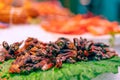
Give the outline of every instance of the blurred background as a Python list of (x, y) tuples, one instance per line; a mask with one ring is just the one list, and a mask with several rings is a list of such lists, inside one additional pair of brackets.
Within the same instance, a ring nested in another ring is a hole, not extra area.
[[(83, 14), (84, 14), (88, 12), (89, 11), (95, 14), (96, 15), (101, 15), (108, 19), (108, 20), (113, 21), (119, 21), (120, 19), (120, 14), (119, 16), (120, 12), (120, 8), (119, 3), (120, 5), (120, 0), (18, 0), (16, 3), (19, 3), (16, 5), (20, 4), (21, 1), (24, 2), (28, 2), (30, 1), (37, 2), (50, 1), (56, 4), (58, 4), (58, 3), (62, 5), (62, 6), (67, 8), (72, 12), (75, 14), (80, 14), (78, 13)], [(8, 5), (12, 5), (12, 2), (16, 1), (14, 0), (0, 0), (0, 8), (2, 8), (3, 4), (3, 3), (7, 5), (8, 7)], [(46, 6), (48, 6), (47, 4)]]
[(17, 25), (26, 24), (30, 25), (31, 24), (39, 25), (45, 30), (49, 32), (57, 33), (62, 34), (78, 35), (86, 33), (90, 33), (93, 35), (104, 35), (114, 33), (119, 33), (120, 31), (119, 25), (120, 17), (120, 9), (119, 3), (120, 5), (120, 0), (0, 0), (0, 28), (6, 28), (12, 25)]
[[(113, 21), (119, 21), (120, 19), (120, 14), (119, 16), (120, 12), (120, 0), (58, 0), (62, 5), (63, 6), (67, 8), (71, 11), (76, 14), (80, 14), (78, 13), (83, 14), (84, 14), (88, 12), (89, 11), (95, 14), (96, 15), (101, 15), (108, 19), (108, 20)], [(45, 1), (45, 0), (36, 0), (37, 1)], [(57, 1), (55, 0), (51, 0), (52, 1)], [(51, 1), (50, 0), (46, 0), (47, 1)]]
[[(96, 15), (101, 15), (108, 19), (108, 20), (113, 21), (120, 21), (120, 0), (50, 0), (54, 2), (55, 1), (59, 1), (62, 5), (62, 6), (67, 8), (71, 11), (76, 14), (84, 14), (88, 12), (89, 11), (95, 14)], [(49, 0), (35, 0), (38, 1), (51, 1)]]
[(96, 15), (101, 15), (108, 19), (108, 20), (113, 21), (119, 21), (120, 19), (120, 0), (60, 0), (60, 1), (63, 5), (64, 6), (70, 9), (73, 13), (77, 14), (81, 13), (79, 14), (84, 14), (88, 12), (86, 11), (89, 11), (95, 14)]

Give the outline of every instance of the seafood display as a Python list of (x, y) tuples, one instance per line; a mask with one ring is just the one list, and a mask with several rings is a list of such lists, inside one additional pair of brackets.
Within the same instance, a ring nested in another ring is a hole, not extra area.
[(115, 56), (118, 56), (116, 52), (112, 50), (111, 50), (109, 46), (103, 43), (99, 42), (95, 42), (85, 39), (81, 38), (81, 36), (78, 40), (78, 38), (74, 38), (73, 41), (70, 41), (69, 39), (62, 37), (61, 37), (57, 40), (55, 42), (51, 42), (47, 43), (42, 42), (35, 38), (29, 37), (24, 43), (22, 47), (22, 45), (23, 41), (19, 42), (15, 42), (15, 43), (9, 45), (5, 40), (2, 44), (3, 47), (1, 51), (0, 52), (0, 62), (3, 62), (10, 59), (15, 59), (11, 65), (9, 71), (11, 73), (20, 73), (26, 71), (37, 70), (35, 69), (46, 70), (53, 68), (51, 67), (61, 68), (63, 63), (75, 63), (79, 61), (97, 61), (111, 58)]
[(78, 35), (82, 34), (89, 33), (96, 36), (97, 34), (97, 36), (109, 34), (112, 32), (120, 32), (120, 27), (118, 26), (118, 22), (111, 22), (104, 18), (100, 16), (95, 16), (91, 13), (87, 13), (89, 14), (83, 14), (85, 15), (79, 14), (69, 17), (61, 16), (56, 16), (56, 18), (52, 17), (50, 17), (46, 20), (41, 22), (41, 24), (39, 24), (43, 27), (42, 28), (49, 32), (64, 34), (74, 35)]
[[(65, 8), (62, 7), (58, 1), (57, 0), (54, 4), (52, 1), (46, 1), (36, 2), (28, 0), (25, 0), (23, 5), (19, 7), (12, 5), (14, 6), (10, 5), (14, 3), (13, 2), (13, 0), (7, 1), (6, 0), (4, 1), (0, 0), (0, 13), (1, 17), (0, 18), (0, 22), (10, 23), (12, 21), (13, 24), (22, 24), (29, 23), (29, 21), (31, 21), (33, 19), (37, 19), (39, 16), (41, 20), (43, 16), (44, 17), (49, 16), (53, 15), (52, 16), (54, 15), (54, 18), (56, 15), (69, 16), (71, 14), (69, 10)], [(17, 5), (17, 3), (15, 3), (13, 4)]]
[[(36, 8), (34, 9), (38, 9), (36, 10), (39, 12), (40, 16), (52, 16), (50, 15), (54, 16), (58, 15), (63, 16), (69, 16), (71, 13), (68, 9), (63, 7), (60, 3), (59, 1), (42, 1), (40, 2), (31, 4)], [(47, 5), (47, 6), (46, 7), (46, 5)]]
[[(92, 14), (94, 13), (89, 12), (85, 14), (74, 14), (70, 11), (62, 6), (59, 1), (44, 1), (36, 2), (28, 0), (25, 0), (23, 5), (21, 7), (17, 7), (10, 5), (12, 4), (12, 0), (10, 0), (8, 3), (6, 0), (4, 1), (0, 1), (0, 13), (1, 17), (0, 18), (0, 22), (4, 23), (21, 24), (27, 24), (25, 23), (34, 24), (40, 24), (41, 27), (45, 30), (49, 32), (57, 33), (62, 34), (75, 35), (79, 35), (88, 33), (96, 36), (107, 35), (113, 33), (120, 33), (120, 30), (119, 23), (115, 21), (116, 22), (111, 22), (106, 19), (103, 17), (99, 15), (98, 16), (94, 15)], [(0, 28), (3, 28), (5, 26), (0, 26)]]
[(11, 22), (15, 24), (25, 24), (27, 21), (28, 15), (26, 11), (24, 11), (26, 10), (22, 8), (24, 7), (15, 7), (11, 5), (13, 0), (3, 0), (5, 1), (1, 0), (0, 3), (0, 14), (1, 18), (0, 16), (0, 22), (9, 23)]

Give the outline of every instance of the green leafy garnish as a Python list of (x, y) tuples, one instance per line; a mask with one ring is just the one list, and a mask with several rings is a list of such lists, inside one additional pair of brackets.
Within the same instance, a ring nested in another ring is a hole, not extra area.
[(10, 74), (8, 71), (10, 66), (13, 61), (13, 60), (6, 61), (2, 64), (0, 64), (1, 68), (2, 67), (0, 71), (0, 78), (6, 78), (8, 80), (90, 80), (103, 73), (109, 73), (107, 72), (117, 73), (118, 71), (118, 66), (120, 66), (120, 57), (114, 57), (112, 58), (107, 60), (95, 61), (82, 62), (78, 62), (74, 64), (63, 64), (62, 68), (60, 69), (53, 68), (49, 70), (45, 71), (37, 70), (32, 72), (28, 74)]

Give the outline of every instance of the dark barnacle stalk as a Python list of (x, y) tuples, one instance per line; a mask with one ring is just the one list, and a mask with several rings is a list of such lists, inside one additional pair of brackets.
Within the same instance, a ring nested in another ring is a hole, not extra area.
[(7, 50), (10, 55), (14, 54), (16, 50), (17, 51), (18, 50), (20, 46), (23, 42), (24, 41), (18, 42), (16, 42), (10, 45), (5, 41), (4, 40), (2, 44), (3, 46), (6, 50)]
[(109, 47), (109, 46), (103, 43), (99, 42), (95, 43), (94, 42), (94, 46), (105, 48), (105, 47)]
[(23, 55), (17, 58), (12, 64), (9, 70), (10, 73), (18, 73), (26, 71), (37, 70), (35, 69), (47, 70), (53, 67), (54, 65), (54, 64), (51, 59), (40, 56), (30, 55), (25, 54), (27, 55), (24, 55), (23, 57)]
[(23, 41), (19, 42), (18, 42), (11, 44), (8, 51), (10, 55), (11, 54), (12, 56), (12, 54), (15, 55), (15, 53), (19, 48), (23, 42)]
[(10, 60), (8, 59), (15, 58), (16, 57), (16, 53), (19, 53), (17, 51), (22, 43), (23, 43), (23, 41), (19, 42), (16, 42), (10, 45), (5, 41), (3, 41), (2, 45), (3, 47), (1, 51), (0, 52), (0, 62), (4, 62), (6, 60)]
[(63, 40), (59, 38), (55, 43), (60, 49), (63, 49), (65, 46), (66, 42), (63, 38)]
[(5, 52), (6, 54), (5, 49), (3, 49), (3, 48), (0, 43), (0, 63), (3, 62), (4, 62), (5, 58)]
[(81, 46), (80, 41), (76, 38), (73, 39), (74, 45), (77, 49), (78, 51), (80, 46)]
[(9, 50), (10, 46), (9, 45), (6, 41), (3, 41), (2, 46), (3, 44), (3, 47), (7, 50)]
[[(4, 41), (2, 45), (3, 45), (5, 51), (1, 52), (0, 53), (0, 61), (3, 61), (10, 58), (15, 58), (15, 60), (12, 64), (9, 70), (11, 74), (12, 73), (19, 73), (21, 72), (34, 70), (38, 69), (43, 70), (47, 70), (53, 67), (61, 68), (63, 63), (74, 63), (78, 61), (86, 61), (93, 60), (98, 61), (104, 59), (108, 59), (114, 56), (117, 56), (116, 52), (109, 49), (109, 46), (103, 43), (97, 42), (89, 41), (80, 37), (80, 39), (76, 38), (73, 39), (73, 42), (68, 39), (63, 37), (59, 38), (58, 39), (58, 40), (54, 42), (44, 43), (40, 41), (35, 38), (33, 38), (29, 37), (25, 42), (25, 43), (22, 48), (19, 48), (19, 46), (23, 43), (21, 42), (14, 43), (10, 45), (6, 42)], [(4, 53), (4, 54), (1, 53), (5, 52)]]
[(60, 48), (57, 44), (53, 42), (49, 42), (47, 47), (46, 48), (47, 52), (52, 54), (52, 55), (56, 57), (58, 54), (60, 50)]

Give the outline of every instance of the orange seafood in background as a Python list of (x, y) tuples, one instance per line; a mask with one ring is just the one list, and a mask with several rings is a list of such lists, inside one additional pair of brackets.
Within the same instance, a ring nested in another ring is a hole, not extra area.
[(45, 1), (41, 2), (33, 3), (34, 9), (35, 7), (38, 11), (41, 17), (42, 16), (55, 15), (60, 15), (67, 16), (71, 14), (68, 9), (62, 7), (60, 3), (58, 1), (54, 2), (51, 1), (53, 0), (49, 1)]
[(77, 35), (86, 33), (90, 33), (94, 35), (102, 35), (109, 34), (111, 32), (120, 32), (120, 27), (118, 27), (118, 23), (116, 22), (111, 22), (106, 19), (103, 18), (99, 16), (93, 16), (89, 17), (91, 16), (86, 17), (87, 13), (86, 15), (82, 15), (78, 14), (79, 15), (76, 15), (72, 17), (60, 17), (63, 19), (58, 18), (54, 20), (55, 19), (48, 19), (44, 21), (41, 22), (41, 24), (42, 28), (46, 30), (46, 31), (58, 33), (65, 34), (73, 34)]
[(10, 14), (10, 8), (8, 7), (9, 8), (5, 8), (5, 10), (0, 11), (0, 16), (1, 14), (0, 19), (0, 21), (7, 23), (10, 23), (11, 22), (15, 24), (21, 24), (22, 22), (22, 24), (27, 22), (27, 13), (26, 15), (25, 11), (21, 11), (20, 9), (18, 14), (18, 12), (17, 13), (18, 10), (17, 8), (17, 12), (16, 10), (14, 13)]
[(7, 6), (11, 4), (13, 0), (0, 0), (0, 4), (5, 4)]
[[(35, 3), (29, 0), (26, 0), (24, 4), (26, 5), (23, 5), (23, 7), (27, 14), (28, 14), (29, 18), (33, 18), (34, 16), (34, 18), (39, 16), (38, 10), (37, 10), (33, 4)], [(37, 6), (37, 5), (36, 4), (36, 6)]]
[[(12, 22), (15, 24), (21, 24), (21, 23), (23, 24), (27, 22), (27, 21), (33, 19), (31, 18), (36, 18), (40, 16), (44, 17), (43, 16), (55, 15), (59, 15), (68, 16), (70, 14), (71, 14), (67, 9), (62, 7), (59, 3), (59, 2), (54, 3), (51, 1), (50, 1), (34, 2), (29, 0), (25, 0), (24, 5), (21, 7), (15, 10), (16, 11), (12, 14), (13, 18), (12, 16)], [(0, 21), (3, 22), (9, 23), (10, 21), (10, 17), (11, 13), (10, 13), (12, 5), (11, 7), (11, 5), (13, 0), (0, 0)], [(19, 14), (17, 13), (15, 12), (19, 12)]]
[(27, 22), (27, 20), (28, 16), (26, 11), (25, 11), (23, 7), (17, 8), (14, 9), (14, 12), (12, 12), (12, 6), (11, 5), (13, 0), (1, 0), (0, 3), (0, 22), (9, 23), (12, 21), (12, 23), (17, 24), (23, 24)]

